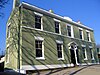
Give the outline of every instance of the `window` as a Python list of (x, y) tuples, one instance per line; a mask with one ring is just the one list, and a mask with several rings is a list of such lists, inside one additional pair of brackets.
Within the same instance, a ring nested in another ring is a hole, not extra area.
[(87, 55), (86, 48), (84, 47), (82, 47), (83, 54), (84, 60), (87, 60)]
[(67, 35), (71, 37), (71, 26), (67, 26)]
[(10, 55), (9, 51), (9, 47), (7, 47), (6, 54), (6, 63), (9, 63), (9, 53)]
[(8, 25), (8, 28), (7, 37), (10, 37), (10, 25)]
[(43, 50), (42, 45), (43, 41), (37, 40), (35, 42), (36, 53), (36, 57), (43, 57), (43, 53), (41, 52), (43, 51), (42, 48)]
[(41, 16), (35, 15), (35, 28), (40, 29), (41, 29)]
[(55, 21), (55, 33), (59, 33), (60, 32), (59, 29), (59, 22)]
[(62, 44), (58, 44), (57, 42), (57, 48), (58, 54), (58, 58), (63, 58), (62, 46)]
[(87, 40), (90, 41), (91, 41), (90, 38), (90, 33), (88, 32), (86, 32), (87, 36)]
[(90, 48), (90, 55), (92, 60), (94, 60), (94, 58), (92, 48)]
[(79, 31), (80, 39), (83, 39), (83, 32), (80, 28)]

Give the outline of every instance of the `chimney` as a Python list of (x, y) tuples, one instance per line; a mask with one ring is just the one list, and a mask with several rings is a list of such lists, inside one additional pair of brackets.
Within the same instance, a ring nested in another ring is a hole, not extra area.
[(81, 22), (82, 21), (78, 20), (77, 23), (81, 24)]
[(49, 10), (50, 13), (54, 13), (52, 9)]
[(19, 6), (20, 2), (20, 0), (13, 0), (13, 9)]

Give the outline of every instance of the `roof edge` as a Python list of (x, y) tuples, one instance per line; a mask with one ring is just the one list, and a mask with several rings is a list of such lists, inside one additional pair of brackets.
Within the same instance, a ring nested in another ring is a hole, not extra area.
[(37, 7), (28, 3), (24, 2), (23, 2), (19, 5), (22, 6), (23, 6), (32, 10), (35, 9), (33, 10), (39, 11), (43, 13), (48, 14), (51, 16), (55, 16), (54, 17), (62, 20), (76, 25), (87, 29), (93, 31), (93, 29), (82, 24), (80, 24), (74, 21), (70, 21), (66, 19), (64, 19), (64, 17), (58, 15), (53, 13), (51, 13), (48, 11)]

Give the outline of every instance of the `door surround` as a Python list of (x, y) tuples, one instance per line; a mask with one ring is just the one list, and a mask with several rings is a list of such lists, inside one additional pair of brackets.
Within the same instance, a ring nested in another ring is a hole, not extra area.
[[(78, 51), (78, 44), (76, 42), (71, 42), (68, 44), (69, 50), (70, 50), (70, 55), (72, 51), (71, 50), (73, 50), (74, 51), (74, 58), (75, 58), (75, 60), (74, 59), (75, 63), (73, 63), (74, 65), (79, 65), (78, 61), (79, 61), (78, 54), (77, 54), (77, 51)], [(71, 58), (71, 63), (72, 63), (72, 58)], [(71, 56), (72, 57), (72, 56)]]

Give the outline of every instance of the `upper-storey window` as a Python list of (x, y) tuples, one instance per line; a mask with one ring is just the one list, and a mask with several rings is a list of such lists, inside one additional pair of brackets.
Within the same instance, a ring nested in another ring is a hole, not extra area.
[(57, 33), (61, 34), (60, 25), (60, 20), (54, 18), (55, 29), (55, 33)]
[(35, 15), (35, 28), (40, 29), (41, 29), (41, 16)]
[(90, 32), (88, 31), (86, 32), (87, 36), (87, 40), (90, 41), (91, 41), (90, 36)]
[(68, 25), (67, 28), (67, 35), (71, 37), (72, 36), (71, 33), (71, 26)]
[(79, 33), (80, 39), (84, 39), (83, 36), (83, 31), (80, 27), (79, 29)]
[(36, 12), (34, 12), (35, 16), (35, 28), (43, 30), (42, 19), (43, 14)]
[(10, 37), (10, 27), (11, 27), (9, 23), (8, 27), (7, 31), (8, 29), (7, 36), (8, 37)]
[(59, 26), (59, 22), (55, 21), (55, 33), (60, 33), (59, 28), (60, 30)]

